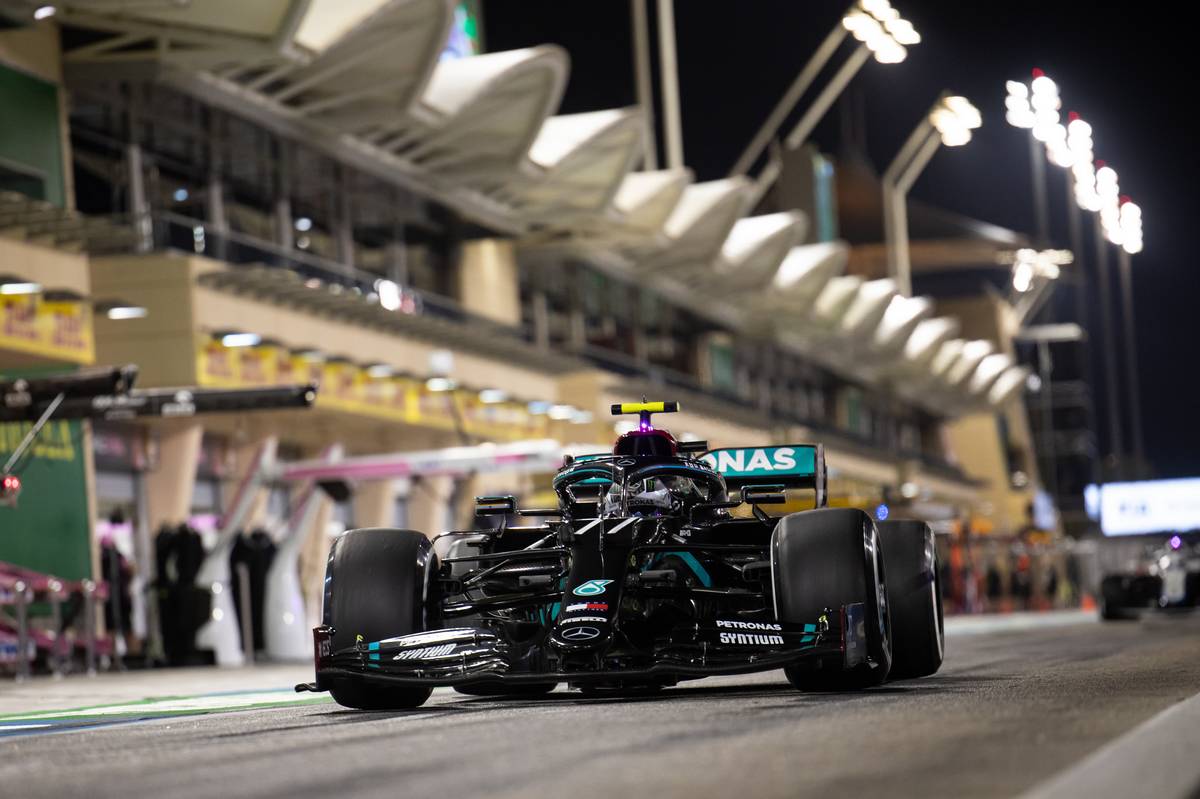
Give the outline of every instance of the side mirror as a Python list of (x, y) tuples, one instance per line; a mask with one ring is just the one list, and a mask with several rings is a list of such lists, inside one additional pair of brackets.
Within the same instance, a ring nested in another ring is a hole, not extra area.
[(475, 512), (478, 516), (501, 515), (508, 515), (514, 513), (516, 509), (516, 497), (511, 495), (504, 496), (481, 496), (475, 498)]
[(756, 505), (783, 504), (787, 502), (784, 485), (747, 485), (742, 490), (742, 501), (747, 504)]

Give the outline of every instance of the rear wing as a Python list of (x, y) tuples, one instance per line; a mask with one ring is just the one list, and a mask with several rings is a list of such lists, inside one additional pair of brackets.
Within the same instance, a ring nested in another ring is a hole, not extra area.
[(791, 444), (771, 447), (727, 448), (712, 450), (698, 456), (724, 478), (728, 488), (736, 488), (767, 483), (794, 488), (812, 488), (816, 495), (816, 507), (825, 507), (827, 503), (827, 478), (823, 444)]

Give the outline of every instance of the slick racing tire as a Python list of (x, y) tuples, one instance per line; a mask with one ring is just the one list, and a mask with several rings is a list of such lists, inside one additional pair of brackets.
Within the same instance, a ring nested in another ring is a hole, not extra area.
[(797, 688), (808, 691), (855, 690), (880, 685), (887, 677), (892, 663), (892, 633), (883, 558), (874, 521), (861, 510), (837, 508), (806, 511), (781, 518), (771, 538), (771, 556), (777, 617), (785, 623), (813, 623), (828, 609), (835, 611), (830, 620), (836, 630), (839, 608), (859, 602), (865, 606), (866, 661), (846, 670), (840, 661), (801, 661), (784, 669), (788, 679)]
[[(358, 637), (367, 642), (424, 631), (431, 623), (426, 602), (430, 579), (436, 571), (436, 559), (428, 538), (416, 531), (382, 528), (366, 528), (347, 531), (335, 540), (328, 559), (324, 602), (324, 623), (333, 628), (332, 650), (336, 652), (354, 646)], [(350, 678), (337, 678), (330, 681), (330, 691), (335, 701), (344, 706), (363, 710), (388, 710), (414, 708), (424, 703), (432, 693), (432, 688), (381, 686)]]
[(877, 523), (887, 574), (886, 582), (893, 632), (892, 664), (889, 679), (907, 679), (927, 676), (939, 671), (944, 655), (944, 629), (937, 553), (933, 533), (928, 524), (920, 521), (902, 520)]

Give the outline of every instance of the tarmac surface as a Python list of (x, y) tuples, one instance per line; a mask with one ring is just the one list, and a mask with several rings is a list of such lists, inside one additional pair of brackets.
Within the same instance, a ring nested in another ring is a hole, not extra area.
[[(1084, 758), (1095, 752), (1112, 773), (1137, 780), (1139, 769), (1162, 769), (1146, 755), (1121, 753), (1154, 751), (1152, 716), (1176, 714), (1174, 729), (1200, 729), (1178, 715), (1200, 688), (1200, 617), (1147, 619), (1136, 623), (1101, 624), (1078, 613), (1032, 625), (968, 623), (949, 632), (946, 664), (937, 676), (855, 694), (801, 694), (788, 686), (781, 672), (689, 682), (651, 697), (589, 699), (563, 689), (540, 699), (473, 698), (440, 689), (423, 709), (399, 713), (358, 712), (319, 702), (134, 720), (120, 715), (100, 726), (64, 732), (9, 720), (11, 735), (0, 738), (0, 794), (14, 797), (241, 796), (518, 797), (776, 797), (870, 795), (905, 796), (1013, 796), (1040, 786), (1047, 795), (1077, 795), (1069, 778), (1077, 770), (1097, 774)], [(1105, 796), (1103, 778), (1086, 795)], [(1141, 747), (1116, 745), (1140, 735)]]

